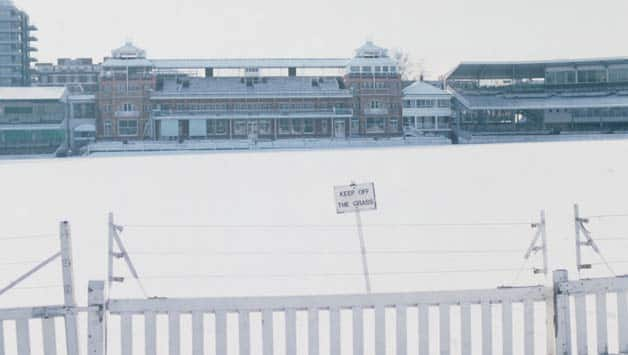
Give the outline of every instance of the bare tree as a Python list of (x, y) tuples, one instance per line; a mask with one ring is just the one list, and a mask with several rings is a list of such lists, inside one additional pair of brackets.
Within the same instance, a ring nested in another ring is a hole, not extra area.
[(421, 62), (414, 61), (410, 54), (406, 51), (400, 48), (393, 49), (393, 57), (397, 62), (398, 66), (398, 70), (401, 75), (402, 80), (418, 80), (422, 77), (423, 73)]

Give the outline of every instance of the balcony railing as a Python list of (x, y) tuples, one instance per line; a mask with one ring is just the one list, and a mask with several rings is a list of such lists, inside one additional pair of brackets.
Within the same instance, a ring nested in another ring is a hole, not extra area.
[(365, 108), (364, 111), (365, 114), (370, 115), (385, 115), (389, 113), (389, 110), (386, 108)]
[(353, 109), (347, 108), (322, 108), (318, 109), (272, 109), (268, 110), (260, 109), (230, 109), (202, 110), (152, 110), (153, 117), (182, 116), (210, 116), (212, 117), (223, 116), (227, 117), (232, 116), (261, 116), (276, 117), (300, 115), (315, 116), (333, 116), (337, 117), (342, 116), (353, 116)]
[(138, 111), (116, 111), (113, 115), (117, 118), (139, 118), (140, 116), (140, 112)]

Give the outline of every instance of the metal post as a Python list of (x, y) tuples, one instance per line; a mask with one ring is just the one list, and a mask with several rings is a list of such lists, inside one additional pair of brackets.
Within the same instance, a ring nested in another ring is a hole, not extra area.
[(67, 221), (60, 222), (60, 234), (61, 254), (63, 281), (64, 305), (69, 311), (65, 316), (66, 346), (68, 355), (79, 355), (78, 335), (77, 322), (75, 310), (76, 305), (74, 287), (74, 281), (71, 238), (70, 227)]
[(540, 215), (541, 221), (540, 226), (541, 230), (540, 231), (541, 235), (543, 258), (543, 274), (547, 276), (548, 272), (548, 253), (547, 246), (546, 229), (546, 225), (545, 212), (546, 211), (542, 210)]
[(108, 286), (108, 290), (110, 290), (112, 285), (113, 279), (113, 256), (114, 258), (113, 250), (114, 236), (115, 230), (113, 213), (110, 211), (108, 222), (108, 276), (107, 280)]
[(578, 204), (574, 204), (574, 213), (575, 233), (576, 255), (576, 263), (577, 267), (578, 277), (580, 277), (581, 263), (581, 252), (580, 223), (579, 208)]
[(571, 355), (571, 338), (570, 315), (569, 294), (563, 294), (560, 288), (562, 283), (568, 282), (568, 272), (565, 270), (557, 270), (553, 272), (554, 313), (554, 327), (556, 342), (556, 354), (561, 355)]
[(105, 285), (105, 281), (89, 281), (88, 292), (88, 305), (89, 309), (88, 316), (88, 355), (101, 355), (105, 354), (105, 335), (105, 326), (106, 322), (105, 318), (106, 314), (105, 305), (105, 295), (104, 291)]
[(370, 279), (367, 260), (365, 243), (363, 233), (362, 223), (361, 218), (360, 211), (356, 209), (355, 216), (356, 214), (356, 221), (359, 239), (360, 243), (362, 263), (364, 276), (365, 280), (366, 289), (367, 293), (371, 294), (371, 288)]

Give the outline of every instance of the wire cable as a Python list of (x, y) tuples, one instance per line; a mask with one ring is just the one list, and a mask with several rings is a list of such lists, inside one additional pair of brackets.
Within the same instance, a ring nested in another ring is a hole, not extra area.
[[(144, 276), (139, 278), (146, 280), (189, 279), (220, 278), (259, 278), (263, 279), (278, 278), (305, 278), (328, 277), (364, 277), (363, 273), (348, 272), (346, 273), (320, 273), (298, 274), (204, 274), (172, 275), (158, 275)], [(517, 271), (517, 268), (489, 268), (487, 269), (461, 269), (439, 270), (417, 271), (403, 271), (381, 272), (374, 272), (369, 274), (373, 276), (387, 276), (410, 275), (435, 274), (471, 273), (477, 273), (508, 272)]]
[[(342, 224), (277, 224), (259, 225), (253, 224), (249, 225), (241, 224), (236, 224), (232, 225), (226, 224), (176, 224), (170, 225), (166, 224), (160, 225), (137, 225), (129, 224), (122, 227), (132, 229), (183, 229), (187, 228), (194, 229), (256, 229), (260, 230), (281, 229), (337, 229), (341, 230), (348, 229), (354, 229), (356, 225)], [(512, 222), (489, 222), (467, 223), (400, 223), (378, 224), (367, 224), (362, 226), (365, 228), (411, 228), (434, 227), (472, 227), (495, 226), (523, 226), (521, 225), (531, 226), (534, 222), (517, 221)]]
[[(204, 256), (208, 255), (231, 256), (250, 256), (255, 255), (266, 256), (295, 255), (299, 256), (308, 255), (361, 255), (360, 251), (337, 250), (321, 251), (222, 251), (210, 250), (204, 251), (200, 250), (182, 250), (180, 251), (129, 251), (129, 255), (140, 256)], [(522, 253), (520, 249), (503, 249), (501, 250), (488, 249), (484, 250), (379, 250), (367, 251), (366, 254), (373, 255), (468, 255), (512, 254)]]
[(601, 215), (595, 215), (584, 217), (584, 219), (596, 219), (611, 218), (615, 218), (628, 217), (628, 214), (603, 214)]
[(12, 236), (10, 236), (0, 237), (0, 241), (19, 240), (43, 239), (44, 239), (57, 237), (56, 236), (55, 234), (35, 234), (33, 235)]

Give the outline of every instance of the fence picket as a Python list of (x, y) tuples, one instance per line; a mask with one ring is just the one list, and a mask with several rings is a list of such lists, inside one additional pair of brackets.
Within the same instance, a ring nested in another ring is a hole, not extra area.
[(512, 355), (513, 351), (513, 347), (512, 312), (512, 302), (502, 302), (501, 309), (502, 307), (502, 355)]
[(42, 321), (43, 346), (43, 355), (56, 355), (57, 351), (56, 346), (56, 339), (55, 322), (54, 318), (43, 318)]
[(319, 341), (319, 310), (311, 307), (308, 311), (308, 355), (319, 355), (320, 346)]
[(407, 326), (406, 305), (396, 305), (396, 349), (397, 355), (407, 355)]
[(193, 346), (192, 350), (194, 355), (204, 355), (204, 334), (203, 313), (201, 312), (192, 312), (192, 325), (193, 329), (192, 338)]
[(262, 327), (263, 355), (273, 355), (274, 350), (273, 327), (273, 311), (268, 309), (262, 310)]
[(286, 355), (296, 355), (296, 313), (295, 309), (288, 309), (285, 313), (285, 324), (286, 346)]
[(0, 320), (0, 355), (5, 355), (5, 351), (4, 330), (4, 325), (2, 320)]
[(481, 305), (481, 312), (482, 334), (482, 355), (492, 355), (492, 305), (488, 302), (483, 302)]
[(215, 311), (215, 321), (216, 355), (227, 355), (227, 344), (226, 321), (226, 313), (223, 311)]
[(250, 315), (249, 311), (244, 310), (240, 310), (238, 315), (239, 343), (239, 355), (250, 355)]
[(17, 319), (15, 324), (16, 328), (17, 345), (18, 355), (30, 355), (31, 350), (30, 345), (30, 341), (29, 320), (27, 319)]
[(471, 311), (469, 303), (465, 303), (461, 305), (461, 355), (471, 355)]
[(418, 305), (419, 330), (419, 355), (429, 355), (429, 305), (423, 304)]
[(157, 349), (156, 339), (157, 339), (156, 335), (157, 331), (156, 324), (156, 316), (154, 312), (144, 312), (145, 341), (145, 351), (146, 355), (156, 355)]
[(449, 355), (450, 353), (450, 309), (449, 305), (445, 304), (441, 304), (439, 307), (439, 315), (440, 353), (442, 355)]
[(586, 304), (586, 294), (579, 294), (574, 297), (575, 307), (576, 332), (577, 338), (577, 353), (580, 355), (586, 355), (588, 351), (587, 336), (588, 336), (587, 327)]
[(179, 312), (169, 312), (168, 315), (169, 342), (169, 355), (180, 355), (180, 336), (181, 332), (180, 327), (180, 316)]
[(607, 316), (606, 295), (605, 291), (596, 293), (596, 316), (597, 338), (597, 346), (598, 354), (607, 354), (608, 352), (607, 322)]
[(617, 292), (617, 309), (618, 327), (619, 353), (628, 353), (628, 306), (626, 298), (626, 292)]
[(386, 332), (385, 309), (383, 306), (376, 306), (375, 309), (375, 355), (386, 355)]
[(132, 314), (126, 313), (121, 315), (121, 323), (120, 327), (121, 335), (121, 355), (132, 355), (132, 343), (133, 339), (132, 332)]
[(352, 315), (353, 341), (353, 355), (364, 355), (364, 336), (363, 315), (363, 311), (361, 307), (353, 307), (352, 311)]
[[(534, 339), (535, 332), (534, 321), (534, 302), (527, 298), (524, 302), (524, 355), (533, 355), (535, 350)], [(548, 332), (549, 335), (549, 329)]]
[(340, 325), (340, 313), (338, 308), (331, 308), (330, 311), (330, 328), (329, 326), (330, 334), (329, 340), (330, 348), (330, 355), (341, 355), (341, 343), (340, 334), (341, 330)]

